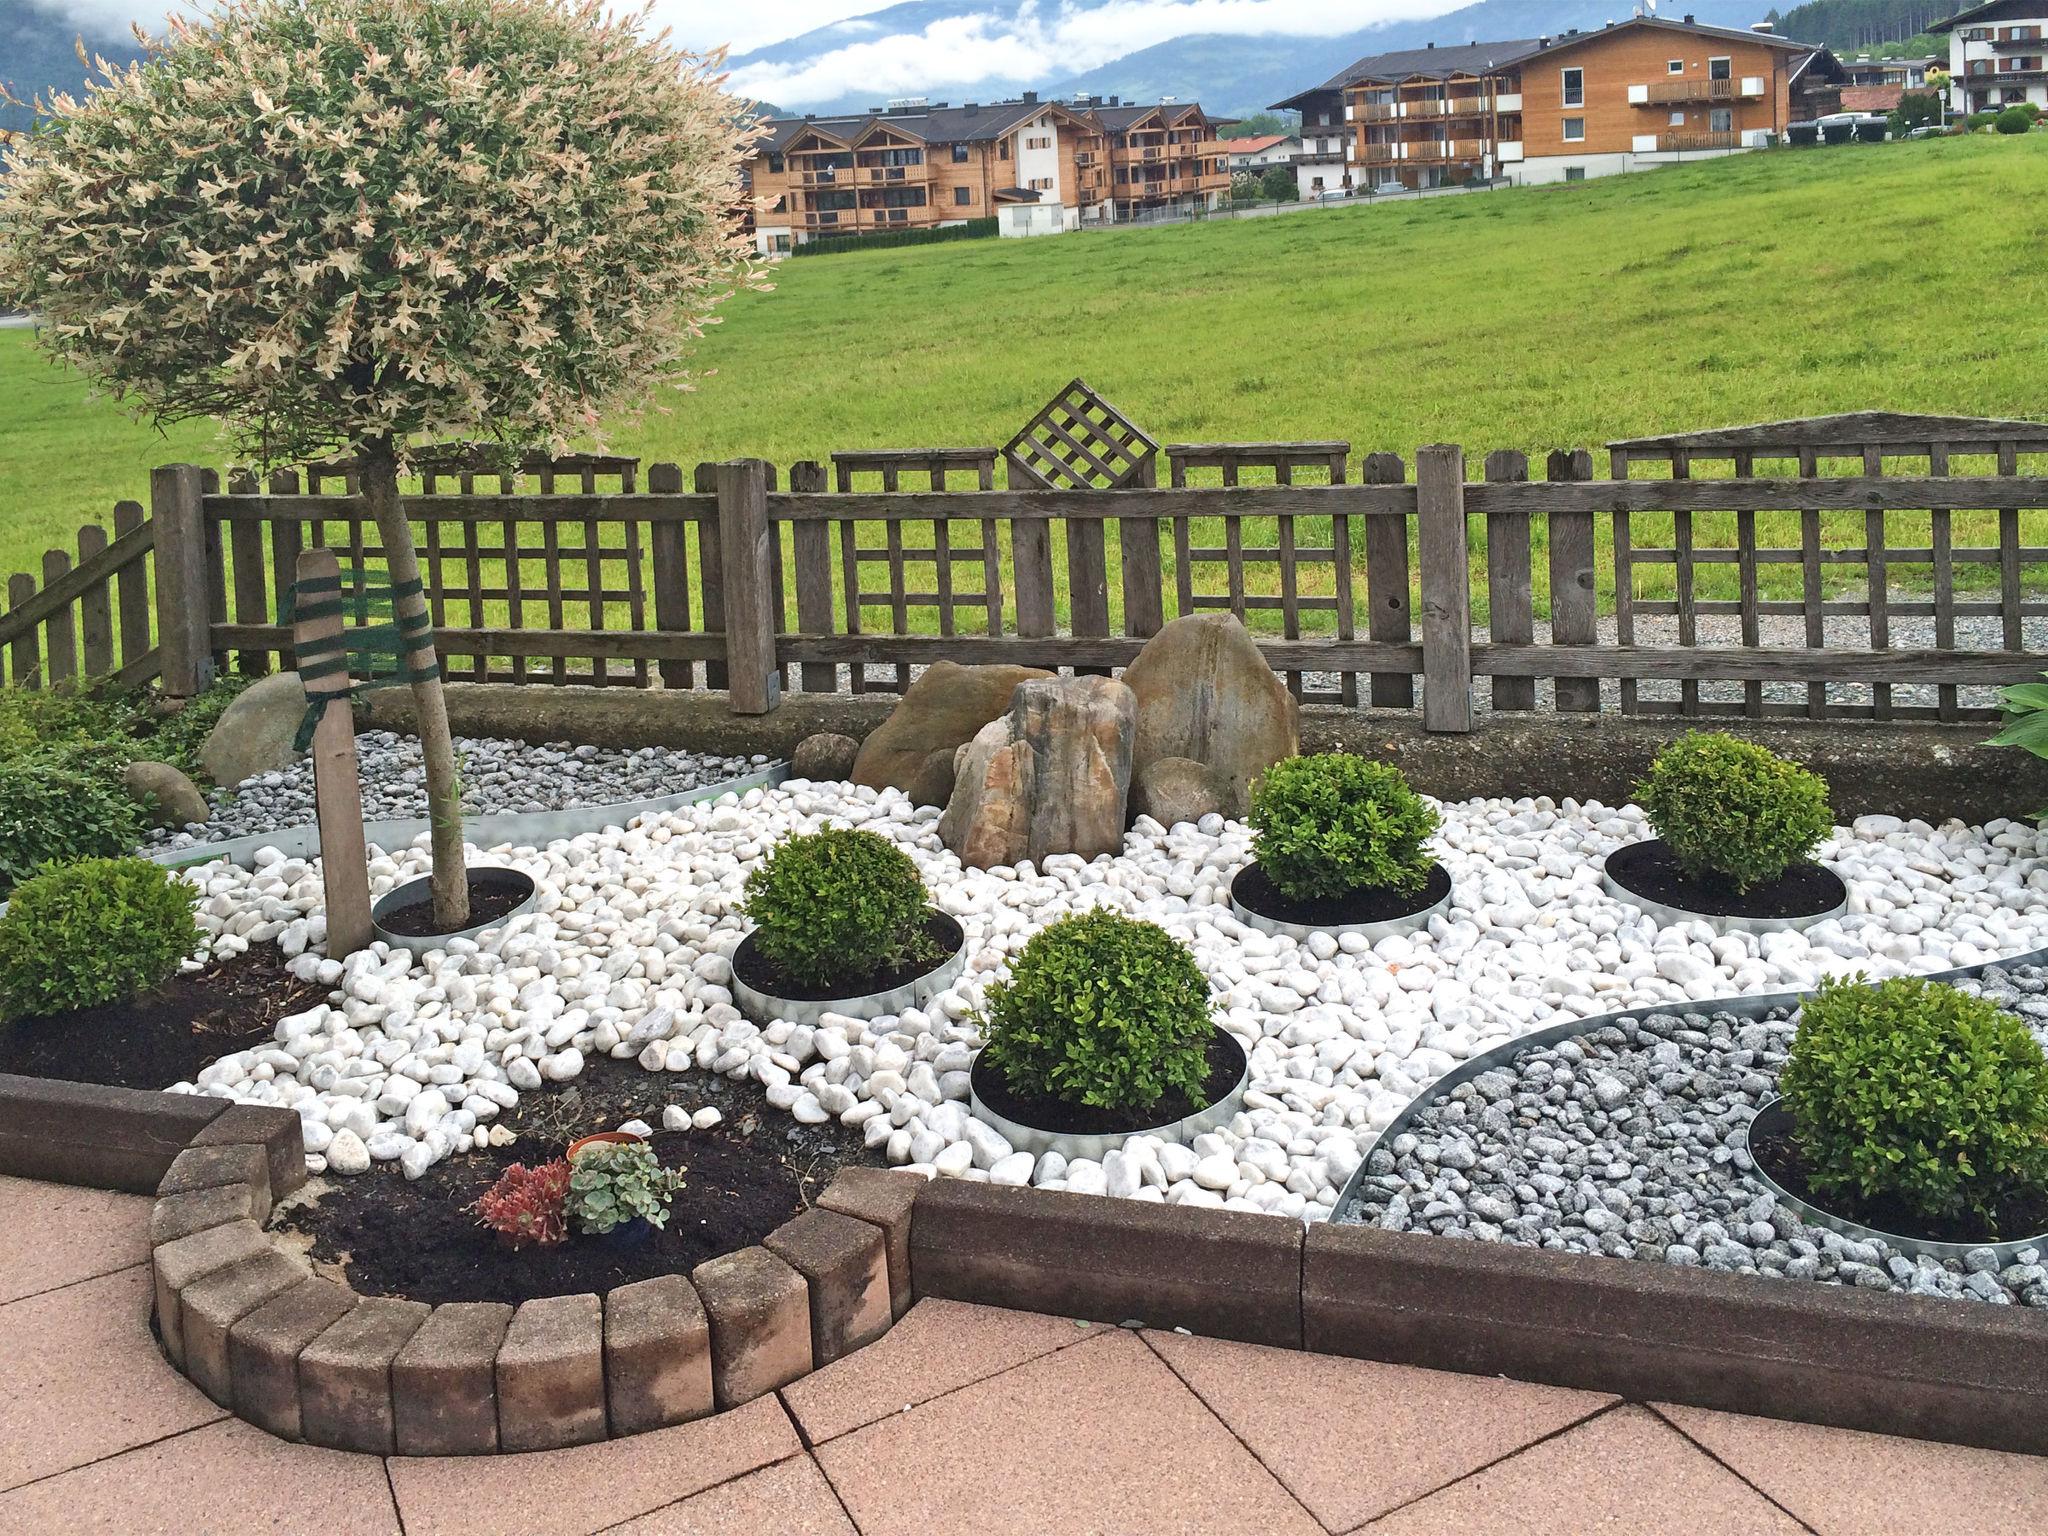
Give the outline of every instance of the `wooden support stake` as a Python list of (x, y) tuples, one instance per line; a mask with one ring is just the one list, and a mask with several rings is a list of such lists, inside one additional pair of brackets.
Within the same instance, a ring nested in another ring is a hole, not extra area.
[(1438, 444), (1422, 448), (1417, 453), (1418, 544), (1421, 586), (1421, 622), (1424, 670), (1424, 727), (1427, 731), (1460, 733), (1472, 730), (1469, 538), (1464, 501), (1464, 453), (1459, 446)]
[[(345, 670), (306, 681), (309, 705), (324, 700), (311, 745), (326, 908), (328, 955), (338, 961), (363, 948), (371, 941), (371, 910), (352, 703), (348, 696), (348, 676)], [(340, 637), (344, 621), (338, 609), (326, 617), (296, 620), (293, 629), (294, 651), (301, 656), (317, 653), (320, 643)], [(338, 560), (330, 549), (307, 549), (298, 556), (296, 575), (298, 583), (339, 582)]]
[(780, 678), (777, 666), (773, 595), (774, 567), (770, 542), (772, 531), (767, 512), (768, 467), (765, 460), (747, 459), (716, 465), (719, 540), (722, 557), (729, 709), (735, 714), (766, 715), (779, 705)]

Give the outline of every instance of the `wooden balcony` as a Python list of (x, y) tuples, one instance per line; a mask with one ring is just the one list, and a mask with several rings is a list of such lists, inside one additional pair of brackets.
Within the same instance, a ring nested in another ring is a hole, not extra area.
[(929, 161), (909, 166), (860, 166), (856, 172), (847, 172), (849, 185), (856, 181), (862, 186), (924, 184), (930, 181), (934, 169)]
[(1707, 150), (1725, 150), (1739, 147), (1740, 135), (1734, 131), (1717, 132), (1662, 133), (1657, 136), (1658, 152), (1683, 152)]
[(1426, 139), (1409, 141), (1405, 145), (1407, 160), (1426, 164), (1441, 164), (1479, 161), (1485, 154), (1485, 141), (1473, 139), (1454, 139), (1440, 140)]
[(2017, 49), (2035, 49), (2048, 42), (2048, 37), (2044, 37), (2042, 29), (2037, 27), (2030, 28), (2013, 27), (1999, 29), (1991, 41), (1991, 46), (1998, 51)]

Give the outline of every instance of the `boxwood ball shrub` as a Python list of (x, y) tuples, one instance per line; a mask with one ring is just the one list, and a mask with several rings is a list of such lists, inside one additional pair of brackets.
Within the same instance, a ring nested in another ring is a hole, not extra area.
[(1692, 732), (1660, 751), (1635, 793), (1657, 834), (1668, 844), (1684, 872), (1695, 879), (1723, 879), (1740, 892), (1780, 879), (1789, 867), (1808, 858), (1835, 827), (1823, 778), (1757, 745), (1722, 734)]
[(111, 858), (48, 866), (16, 887), (0, 923), (0, 1010), (8, 1018), (60, 1012), (122, 1001), (163, 983), (199, 946), (201, 936), (193, 912), (197, 891), (177, 874), (141, 858)]
[(746, 879), (744, 914), (756, 924), (755, 947), (778, 972), (812, 987), (871, 976), (896, 966), (938, 958), (925, 930), (929, 898), (916, 864), (897, 845), (877, 833), (849, 828), (829, 828), (784, 839)]
[(1109, 1109), (1147, 1108), (1173, 1088), (1200, 1102), (1208, 1074), (1207, 1050), (1213, 1034), (1208, 983), (1189, 949), (1157, 925), (1098, 908), (1054, 922), (1032, 937), (1005, 978), (990, 986), (981, 1022), (986, 1057), (1014, 1093)]
[(1812, 1187), (1867, 1198), (1892, 1196), (1926, 1217), (1950, 1217), (1970, 1211), (1988, 1219), (2009, 1196), (2048, 1187), (2048, 1059), (2022, 1020), (1985, 999), (1939, 983), (1908, 977), (1865, 986), (1859, 978), (1826, 980), (1804, 1006), (1779, 1085)]
[(1254, 784), (1248, 821), (1256, 833), (1254, 851), (1260, 869), (1284, 895), (1296, 900), (1328, 899), (1365, 889), (1421, 890), (1433, 863), (1425, 845), (1441, 824), (1439, 816), (1394, 766), (1352, 754), (1330, 753), (1286, 759), (1269, 767)]

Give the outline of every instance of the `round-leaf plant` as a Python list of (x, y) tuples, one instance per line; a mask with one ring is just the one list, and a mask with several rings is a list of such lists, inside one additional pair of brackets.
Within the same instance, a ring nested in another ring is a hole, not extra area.
[(8, 1018), (55, 1013), (123, 1001), (162, 983), (198, 948), (202, 937), (193, 914), (196, 889), (178, 875), (148, 860), (130, 857), (85, 860), (67, 865), (50, 864), (15, 888), (0, 922), (0, 1010)]
[(811, 988), (861, 980), (902, 965), (939, 959), (927, 933), (928, 895), (915, 862), (891, 840), (867, 830), (832, 827), (784, 839), (746, 879), (744, 914), (757, 925), (753, 942), (775, 971)]
[(685, 1186), (681, 1171), (663, 1168), (652, 1146), (639, 1140), (628, 1142), (600, 1142), (584, 1148), (570, 1160), (565, 1210), (579, 1232), (600, 1236), (627, 1222), (642, 1218), (659, 1229), (668, 1223), (668, 1201)]
[(1661, 751), (1635, 793), (1656, 832), (1667, 843), (1684, 873), (1695, 879), (1725, 881), (1740, 893), (1779, 880), (1791, 866), (1807, 859), (1835, 828), (1826, 783), (1820, 776), (1760, 746), (1718, 733), (1690, 732)]
[(650, 384), (674, 370), (717, 302), (754, 272), (737, 216), (752, 129), (743, 107), (720, 88), (719, 59), (679, 52), (653, 33), (644, 14), (611, 15), (601, 0), (201, 0), (193, 15), (172, 16), (139, 65), (93, 80), (82, 97), (57, 94), (0, 163), (0, 305), (39, 314), (38, 342), (153, 423), (217, 419), (244, 460), (262, 466), (348, 454), (381, 537), (417, 706), (433, 832), (434, 917), (445, 932), (467, 916), (458, 785), (431, 623), (397, 479), (415, 444), (437, 441), (563, 453), (572, 437), (596, 437), (604, 408), (636, 405)]
[(1248, 820), (1255, 833), (1254, 854), (1260, 869), (1283, 895), (1298, 901), (1339, 898), (1361, 890), (1383, 889), (1406, 893), (1422, 890), (1434, 865), (1426, 844), (1440, 826), (1440, 816), (1393, 765), (1342, 752), (1287, 758), (1266, 769), (1253, 787)]
[(1012, 1093), (1107, 1109), (1145, 1109), (1173, 1088), (1200, 1104), (1208, 1076), (1207, 1052), (1214, 1033), (1208, 984), (1189, 948), (1157, 925), (1099, 907), (1052, 923), (1031, 938), (1005, 978), (990, 986), (980, 1026), (988, 1063), (999, 1070)]
[(1779, 1088), (1794, 1125), (1806, 1177), (1814, 1189), (1870, 1198), (1892, 1197), (1926, 1218), (1949, 1218), (1969, 1212), (1990, 1220), (2011, 1197), (2048, 1191), (2048, 1058), (2022, 1020), (1986, 999), (1915, 977), (1865, 985), (1857, 979), (1827, 979), (1803, 1007)]

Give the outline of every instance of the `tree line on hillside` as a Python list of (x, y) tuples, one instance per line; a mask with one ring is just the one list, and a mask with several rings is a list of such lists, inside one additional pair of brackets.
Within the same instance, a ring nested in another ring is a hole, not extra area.
[(1832, 49), (1868, 51), (1885, 45), (1921, 41), (1927, 53), (1945, 53), (1945, 44), (1926, 35), (1926, 27), (1953, 14), (1956, 7), (1938, 0), (1810, 0), (1787, 11), (1770, 10), (1765, 17), (1783, 35), (1804, 42), (1822, 44)]

